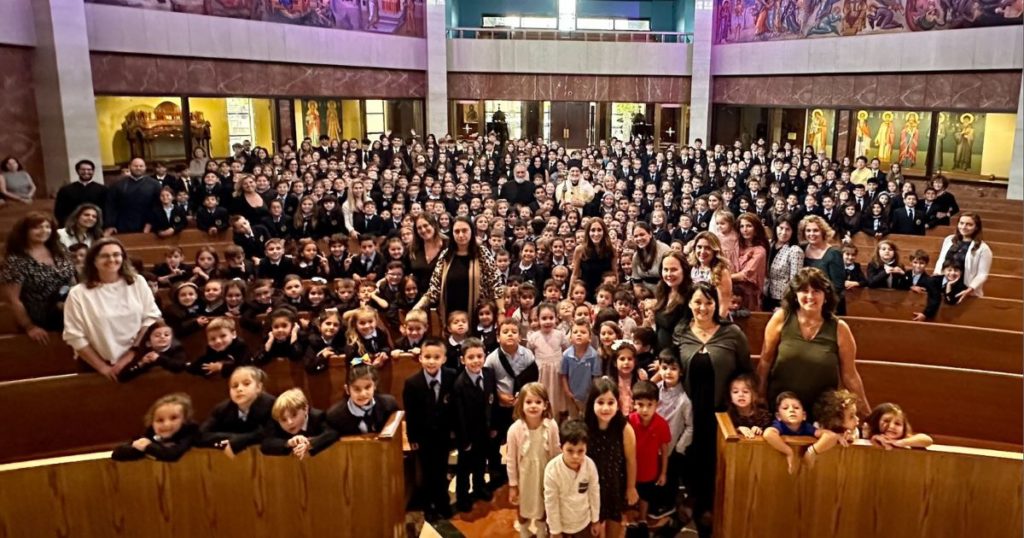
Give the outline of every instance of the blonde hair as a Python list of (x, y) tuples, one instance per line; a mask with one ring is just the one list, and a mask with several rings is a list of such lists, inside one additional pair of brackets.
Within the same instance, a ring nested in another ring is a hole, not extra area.
[(373, 308), (367, 306), (363, 306), (349, 311), (344, 314), (344, 318), (346, 326), (346, 342), (356, 350), (358, 356), (364, 355), (367, 351), (357, 328), (357, 323), (360, 318), (366, 316), (371, 316), (375, 320), (379, 334), (383, 335), (390, 347), (390, 338), (382, 319)]
[(798, 228), (800, 241), (806, 241), (805, 230), (807, 224), (816, 224), (821, 231), (823, 238), (826, 243), (832, 241), (835, 236), (835, 230), (829, 225), (825, 219), (817, 215), (812, 214), (804, 217), (799, 223)]
[(227, 330), (232, 332), (236, 332), (236, 325), (234, 320), (228, 317), (218, 317), (210, 321), (206, 328), (207, 334), (217, 330)]
[(406, 313), (404, 320), (404, 323), (407, 324), (411, 322), (416, 323), (421, 323), (426, 326), (429, 326), (429, 322), (427, 312), (421, 309), (413, 309)]
[(192, 401), (189, 395), (182, 392), (177, 392), (163, 396), (156, 400), (149, 408), (144, 416), (144, 424), (147, 428), (152, 426), (155, 413), (160, 407), (167, 405), (177, 405), (181, 407), (185, 422), (191, 421), (193, 416), (193, 408)]
[(286, 413), (295, 413), (303, 409), (309, 409), (309, 404), (307, 398), (301, 389), (297, 388), (292, 388), (282, 393), (276, 398), (272, 408), (272, 417), (275, 421), (279, 421), (283, 419)]

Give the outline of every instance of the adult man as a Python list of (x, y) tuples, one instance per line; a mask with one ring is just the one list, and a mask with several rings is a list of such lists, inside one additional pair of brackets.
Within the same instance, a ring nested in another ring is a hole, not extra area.
[(555, 192), (557, 200), (560, 206), (564, 204), (568, 203), (580, 209), (587, 204), (593, 199), (595, 194), (594, 187), (587, 181), (582, 179), (581, 166), (579, 160), (572, 160), (569, 164), (569, 168), (568, 179), (559, 184)]
[(63, 226), (66, 220), (80, 205), (88, 203), (104, 208), (107, 194), (107, 187), (100, 181), (93, 181), (95, 165), (92, 161), (84, 159), (76, 162), (75, 169), (78, 176), (78, 180), (61, 187), (56, 196), (54, 212), (58, 226)]
[(855, 185), (865, 185), (868, 179), (874, 175), (872, 171), (866, 167), (867, 163), (866, 157), (862, 156), (857, 156), (855, 164), (855, 169), (850, 176), (850, 181)]
[(140, 158), (134, 158), (129, 165), (129, 174), (121, 179), (109, 189), (106, 201), (105, 220), (107, 226), (105, 233), (109, 235), (116, 233), (138, 233), (143, 231), (148, 215), (159, 199), (159, 194), (162, 186), (159, 182), (150, 176), (146, 175), (146, 162)]
[(528, 206), (534, 203), (535, 199), (534, 191), (535, 187), (533, 183), (529, 181), (527, 166), (521, 162), (515, 165), (513, 171), (513, 177), (511, 181), (507, 181), (502, 187), (500, 191), (499, 197), (506, 200), (511, 204), (521, 206)]

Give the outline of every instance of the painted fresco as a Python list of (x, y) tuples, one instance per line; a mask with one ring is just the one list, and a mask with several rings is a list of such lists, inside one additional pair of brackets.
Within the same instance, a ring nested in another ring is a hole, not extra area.
[(914, 170), (925, 170), (931, 123), (931, 113), (924, 111), (858, 110), (854, 114), (854, 123), (851, 130), (854, 141), (854, 154), (866, 156), (869, 160), (877, 156), (886, 170), (891, 163), (898, 163), (905, 171)]
[(331, 139), (342, 140), (341, 118), (342, 110), (342, 104), (340, 100), (334, 99), (301, 99), (301, 113), (302, 123), (300, 132), (302, 136), (311, 138), (315, 143), (321, 135), (328, 135)]
[(715, 42), (719, 44), (829, 36), (845, 36), (892, 32), (923, 31), (1019, 24), (1023, 22), (1024, 0), (717, 0)]
[(188, 13), (309, 26), (423, 37), (424, 33), (423, 15), (424, 11), (424, 0), (84, 0), (89, 3), (115, 5), (165, 11)]

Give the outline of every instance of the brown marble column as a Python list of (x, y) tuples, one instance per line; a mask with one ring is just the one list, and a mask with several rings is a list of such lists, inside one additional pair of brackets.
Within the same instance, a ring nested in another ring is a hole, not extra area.
[[(278, 147), (274, 149), (275, 153), (279, 150), (280, 146), (286, 139), (296, 137), (294, 122), (293, 101), (289, 99), (276, 99), (277, 123), (278, 127), (277, 138)], [(297, 139), (296, 144), (301, 143)]]
[(836, 135), (831, 158), (835, 159), (839, 159), (848, 154), (849, 142), (849, 136), (852, 111), (848, 110), (838, 110), (836, 116)]

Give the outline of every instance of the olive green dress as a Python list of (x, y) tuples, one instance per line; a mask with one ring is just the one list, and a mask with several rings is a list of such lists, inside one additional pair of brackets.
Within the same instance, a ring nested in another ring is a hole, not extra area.
[(780, 392), (789, 391), (796, 393), (810, 417), (815, 403), (824, 392), (837, 389), (840, 385), (839, 366), (839, 349), (837, 335), (838, 319), (834, 318), (824, 321), (818, 333), (813, 339), (807, 340), (802, 336), (796, 315), (790, 314), (785, 321), (782, 330), (776, 358), (768, 377), (768, 402), (774, 411), (775, 399)]

